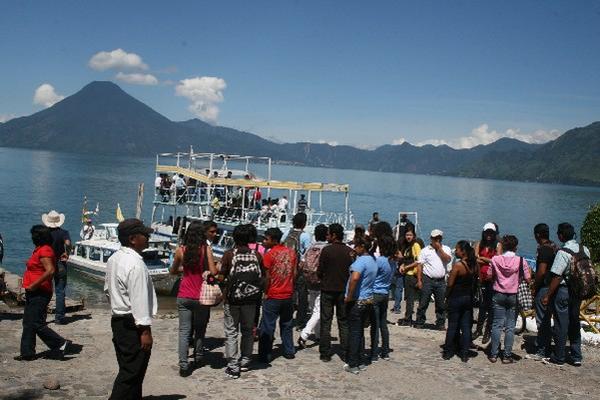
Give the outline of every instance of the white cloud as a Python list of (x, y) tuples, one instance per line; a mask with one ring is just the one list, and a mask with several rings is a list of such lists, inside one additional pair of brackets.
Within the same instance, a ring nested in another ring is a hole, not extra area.
[(339, 145), (339, 142), (335, 141), (331, 141), (319, 140), (318, 143), (321, 144), (327, 144), (334, 147)]
[(115, 78), (120, 81), (131, 84), (142, 85), (158, 85), (158, 80), (155, 76), (151, 74), (133, 73), (128, 73), (118, 72)]
[(499, 132), (495, 130), (490, 130), (488, 124), (483, 124), (472, 130), (470, 135), (448, 140), (436, 139), (431, 139), (417, 143), (416, 146), (422, 146), (427, 144), (431, 144), (437, 146), (445, 144), (457, 149), (471, 148), (480, 145), (486, 145), (494, 142), (502, 138), (510, 138), (519, 140), (528, 143), (534, 143), (538, 144), (547, 142), (556, 139), (561, 133), (557, 130), (539, 130), (529, 133), (524, 133), (517, 129), (510, 128), (503, 132)]
[(392, 142), (392, 145), (400, 145), (406, 142), (406, 139), (403, 137), (402, 137), (398, 139), (394, 139)]
[(35, 104), (44, 106), (46, 108), (50, 107), (64, 98), (64, 96), (57, 94), (54, 87), (48, 83), (44, 83), (37, 88), (34, 95), (33, 102)]
[(128, 53), (119, 47), (118, 49), (109, 52), (105, 51), (101, 51), (92, 56), (88, 63), (89, 67), (95, 70), (103, 71), (109, 69), (125, 69), (129, 70), (133, 69), (144, 70), (148, 70), (148, 65), (144, 63), (141, 57), (134, 53)]
[(0, 123), (3, 123), (8, 121), (16, 117), (16, 115), (14, 114), (0, 114)]
[(205, 77), (197, 77), (181, 80), (175, 88), (176, 95), (184, 97), (191, 101), (188, 110), (201, 119), (207, 122), (214, 123), (217, 121), (219, 110), (218, 104), (224, 101), (223, 91), (226, 87), (226, 82), (221, 78), (203, 76)]
[(372, 144), (360, 144), (353, 146), (355, 147), (362, 150), (373, 150), (380, 146), (377, 145), (375, 144), (370, 143)]

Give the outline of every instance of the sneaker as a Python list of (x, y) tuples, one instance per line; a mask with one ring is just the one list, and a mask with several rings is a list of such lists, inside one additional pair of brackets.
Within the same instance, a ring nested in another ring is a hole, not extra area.
[(482, 344), (485, 344), (489, 342), (491, 337), (491, 332), (486, 330), (483, 335), (482, 340)]
[(294, 359), (296, 358), (294, 354), (283, 354), (283, 356), (284, 358), (289, 360)]
[(525, 358), (528, 359), (535, 361), (543, 361), (544, 358), (546, 358), (545, 354), (541, 353), (535, 353), (533, 354), (527, 354), (526, 353)]
[(551, 364), (558, 365), (562, 365), (565, 363), (562, 361), (560, 361), (551, 356), (551, 357), (542, 358), (544, 359), (541, 361), (545, 364), (549, 365)]
[(515, 361), (512, 355), (508, 356), (506, 356), (502, 358), (502, 364), (511, 364), (515, 362)]
[(374, 355), (376, 356), (373, 356), (370, 358), (370, 362), (373, 363), (374, 363), (378, 362), (380, 357), (378, 355)]
[(415, 323), (414, 325), (413, 323), (413, 328), (418, 329), (423, 329), (425, 328), (424, 324), (420, 323)]
[(365, 371), (367, 369), (367, 365), (363, 364), (360, 364), (358, 367), (359, 370), (361, 371)]
[(357, 375), (361, 372), (360, 371), (358, 367), (351, 367), (347, 364), (345, 364), (344, 367), (344, 371)]
[(492, 363), (496, 363), (497, 361), (497, 357), (495, 356), (488, 356), (488, 360)]
[(307, 343), (305, 339), (304, 339), (300, 336), (297, 341), (298, 347), (301, 349), (306, 349), (307, 347)]
[(389, 355), (387, 354), (385, 355), (380, 355), (380, 358), (385, 361), (390, 361), (391, 359)]
[(441, 331), (445, 331), (446, 329), (444, 324), (436, 324), (435, 329), (436, 330)]
[(445, 351), (442, 354), (442, 358), (445, 360), (450, 360), (454, 355), (453, 353), (448, 351), (449, 352)]
[(323, 362), (330, 362), (332, 359), (333, 358), (329, 355), (320, 355), (320, 360)]
[(580, 360), (574, 360), (576, 361), (572, 361), (572, 365), (576, 367), (581, 367), (582, 365), (582, 361)]
[(410, 319), (402, 318), (404, 319), (398, 319), (397, 324), (395, 325), (400, 326), (411, 326), (413, 325), (413, 321)]
[(188, 366), (184, 368), (180, 367), (179, 372), (180, 377), (189, 377), (192, 373), (193, 368), (192, 367), (188, 365)]
[(225, 374), (229, 377), (233, 379), (238, 379), (240, 376), (240, 371), (234, 371), (232, 368), (228, 367), (225, 370)]

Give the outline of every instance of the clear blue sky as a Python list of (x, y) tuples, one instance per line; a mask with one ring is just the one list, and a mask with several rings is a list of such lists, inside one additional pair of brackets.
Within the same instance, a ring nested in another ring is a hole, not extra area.
[[(501, 134), (511, 129), (526, 135), (538, 130), (562, 132), (600, 119), (600, 1), (504, 1), (500, 2), (450, 1), (375, 1), (314, 1), (166, 2), (4, 1), (0, 15), (0, 115), (28, 115), (44, 108), (33, 104), (34, 91), (43, 83), (50, 83), (59, 95), (71, 95), (92, 80), (113, 80), (125, 90), (172, 120), (185, 120), (195, 117), (188, 109), (190, 99), (175, 95), (175, 85), (182, 79), (206, 76), (222, 78), (228, 86), (221, 92), (225, 100), (214, 104), (220, 110), (217, 123), (285, 141), (321, 140), (360, 145), (389, 143), (402, 137), (414, 144), (428, 139), (457, 140), (483, 124)], [(98, 72), (87, 65), (94, 53), (119, 49), (139, 55), (149, 67), (146, 71), (124, 71), (152, 74), (160, 83), (151, 87), (115, 81), (118, 68)]]

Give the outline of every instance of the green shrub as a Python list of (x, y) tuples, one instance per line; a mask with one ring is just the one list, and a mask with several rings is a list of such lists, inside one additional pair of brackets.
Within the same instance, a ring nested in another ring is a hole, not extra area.
[(580, 234), (581, 240), (584, 245), (588, 247), (591, 253), (592, 260), (597, 266), (600, 262), (600, 203), (599, 203), (591, 207), (584, 221)]

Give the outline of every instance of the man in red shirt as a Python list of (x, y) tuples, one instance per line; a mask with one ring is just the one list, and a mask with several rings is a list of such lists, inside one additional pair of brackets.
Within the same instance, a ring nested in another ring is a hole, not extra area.
[(282, 235), (280, 228), (271, 228), (265, 231), (263, 245), (268, 251), (263, 258), (263, 262), (266, 273), (266, 282), (265, 299), (263, 303), (262, 318), (259, 329), (259, 357), (262, 362), (267, 363), (271, 361), (273, 341), (277, 319), (279, 318), (280, 332), (283, 348), (283, 356), (288, 359), (295, 359), (295, 351), (293, 339), (293, 301), (294, 283), (296, 275), (296, 255), (294, 251), (280, 243)]

